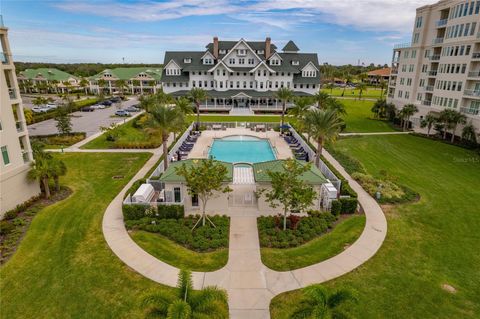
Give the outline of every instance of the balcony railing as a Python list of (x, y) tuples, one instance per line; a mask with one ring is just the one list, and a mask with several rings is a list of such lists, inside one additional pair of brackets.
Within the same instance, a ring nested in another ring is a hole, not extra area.
[(403, 43), (394, 45), (394, 49), (396, 49), (407, 48), (411, 46), (411, 45), (410, 41), (409, 43)]
[(391, 82), (390, 81), (389, 86), (394, 87), (396, 86), (396, 82)]
[(436, 22), (436, 26), (438, 27), (442, 27), (446, 25), (448, 23), (448, 19), (440, 19), (442, 20), (437, 20)]
[(30, 155), (28, 151), (26, 151), (22, 150), (22, 155), (24, 163), (29, 163), (30, 161)]
[(392, 69), (391, 72), (391, 74), (398, 74), (398, 69)]
[(422, 103), (422, 105), (429, 106), (431, 106), (432, 101), (430, 100), (423, 100)]
[(16, 99), (17, 97), (16, 90), (13, 88), (9, 88), (8, 90), (10, 99)]
[(465, 107), (461, 107), (460, 110), (460, 112), (465, 114), (472, 115), (478, 115), (480, 114), (480, 110), (478, 109), (471, 108)]
[(4, 64), (8, 64), (9, 62), (8, 57), (5, 53), (1, 52), (0, 53), (0, 61)]
[(432, 42), (432, 44), (439, 44), (443, 43), (444, 39), (443, 37), (441, 38), (435, 38)]
[(474, 78), (480, 77), (480, 71), (473, 71), (475, 72), (470, 72), (468, 73), (468, 77), (476, 77)]
[(476, 52), (472, 54), (472, 59), (480, 59), (480, 52)]
[(18, 121), (17, 120), (16, 125), (17, 132), (23, 132), (24, 130), (24, 126), (22, 121)]
[(436, 76), (438, 72), (437, 70), (432, 70), (428, 72), (428, 76)]
[(480, 90), (475, 90), (467, 89), (465, 90), (464, 91), (464, 95), (471, 96), (480, 97)]
[(426, 85), (425, 90), (429, 92), (433, 92), (434, 88), (434, 86), (427, 86)]
[(428, 59), (435, 61), (436, 60), (440, 60), (440, 55), (432, 55), (428, 57), (430, 58)]
[(393, 93), (389, 93), (388, 96), (388, 98), (394, 98), (394, 94)]

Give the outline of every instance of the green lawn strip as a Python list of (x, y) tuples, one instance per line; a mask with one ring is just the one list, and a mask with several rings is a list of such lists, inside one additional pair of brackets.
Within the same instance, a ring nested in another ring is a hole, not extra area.
[(261, 248), (262, 262), (271, 269), (278, 271), (286, 271), (305, 267), (323, 261), (336, 255), (343, 251), (347, 245), (352, 244), (361, 234), (365, 225), (365, 216), (361, 215), (355, 215), (342, 220), (329, 232), (303, 245), (293, 248), (284, 249), (268, 248)]
[[(67, 153), (56, 155), (66, 162), (68, 170), (67, 176), (61, 178), (61, 182), (71, 188), (74, 193), (68, 198), (44, 209), (37, 214), (17, 251), (7, 263), (0, 268), (0, 290), (2, 294), (2, 305), (1, 318), (93, 318), (143, 318), (143, 311), (141, 301), (143, 294), (154, 289), (173, 291), (173, 289), (154, 283), (133, 271), (119, 260), (106, 244), (102, 231), (102, 220), (105, 210), (110, 202), (147, 160), (152, 154), (140, 153), (131, 154), (123, 153)], [(121, 179), (113, 179), (112, 176), (125, 176)]]
[(228, 260), (228, 249), (221, 249), (211, 252), (196, 252), (177, 244), (161, 235), (144, 231), (138, 230), (130, 233), (130, 235), (135, 242), (147, 252), (172, 266), (193, 271), (199, 271), (204, 272), (217, 270), (225, 266)]
[[(416, 203), (385, 207), (388, 224), (387, 238), (375, 256), (356, 270), (325, 284), (331, 288), (346, 287), (357, 291), (358, 305), (351, 311), (356, 318), (475, 318), (480, 314), (480, 253), (478, 255), (480, 218), (478, 211), (478, 182), (480, 178), (480, 156), (471, 151), (439, 142), (407, 135), (371, 136), (337, 141), (337, 146), (362, 162), (371, 176), (380, 177), (380, 170), (387, 170), (389, 174), (397, 177), (399, 183), (419, 192), (422, 198)], [(294, 292), (275, 297), (271, 305), (273, 319), (288, 318), (300, 300), (300, 293)], [(452, 286), (458, 291), (452, 294), (441, 287), (446, 284)]]
[(358, 133), (375, 132), (390, 132), (395, 131), (387, 121), (373, 119), (373, 113), (370, 111), (374, 103), (373, 101), (357, 100), (343, 99), (339, 101), (345, 105), (347, 113), (345, 120), (347, 126), (345, 132), (354, 132)]
[[(322, 91), (327, 93), (333, 96), (340, 96), (349, 97), (358, 98), (359, 96), (359, 90), (357, 89), (351, 90), (353, 89), (346, 89), (344, 92), (343, 88), (334, 88), (333, 90), (327, 89), (322, 89)], [(376, 88), (367, 88), (367, 90), (364, 90), (362, 94), (362, 98), (380, 98), (381, 94), (381, 90)], [(383, 97), (385, 97), (386, 91), (384, 88), (383, 93)]]
[[(278, 115), (270, 115), (248, 116), (240, 116), (218, 115), (201, 115), (200, 118), (201, 122), (275, 122), (280, 123), (281, 117)], [(196, 115), (190, 115), (187, 117), (188, 121), (196, 121)]]

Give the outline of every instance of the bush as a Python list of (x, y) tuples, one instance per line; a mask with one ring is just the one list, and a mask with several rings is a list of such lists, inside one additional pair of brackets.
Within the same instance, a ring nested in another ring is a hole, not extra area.
[(344, 214), (353, 214), (356, 212), (358, 205), (358, 199), (356, 198), (341, 198), (339, 199), (341, 206), (341, 213)]
[(362, 163), (356, 159), (352, 157), (342, 150), (336, 149), (330, 146), (328, 150), (333, 157), (340, 162), (346, 171), (350, 174), (355, 173), (353, 172), (365, 173), (366, 171)]
[(4, 219), (6, 220), (10, 220), (16, 218), (18, 214), (18, 211), (16, 210), (9, 210), (11, 211), (7, 211), (4, 215)]
[(140, 205), (132, 204), (130, 205), (123, 205), (123, 213), (124, 219), (125, 221), (130, 220), (138, 220), (145, 217), (145, 211), (150, 207), (146, 205)]
[(339, 216), (341, 212), (342, 208), (342, 203), (338, 200), (333, 200), (331, 204), (331, 214), (335, 216)]
[(5, 220), (1, 220), (3, 221), (0, 221), (0, 235), (4, 236), (10, 233), (14, 230), (15, 226), (9, 222)]
[(50, 145), (59, 145), (70, 146), (75, 144), (81, 141), (86, 138), (86, 133), (84, 132), (76, 132), (78, 133), (62, 134), (51, 134), (49, 135), (33, 136), (29, 138), (33, 141), (38, 141), (45, 144)]
[(184, 206), (182, 205), (159, 205), (158, 208), (158, 218), (173, 219), (180, 219), (184, 217)]

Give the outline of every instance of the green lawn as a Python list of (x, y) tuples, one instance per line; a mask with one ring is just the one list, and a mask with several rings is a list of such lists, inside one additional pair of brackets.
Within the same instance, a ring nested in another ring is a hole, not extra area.
[(308, 266), (320, 262), (336, 255), (345, 249), (346, 245), (352, 244), (361, 234), (365, 225), (365, 216), (361, 215), (356, 215), (339, 222), (332, 231), (298, 247), (286, 249), (264, 248), (261, 249), (262, 262), (271, 269), (279, 271), (284, 271), (296, 269)]
[[(321, 90), (333, 96), (342, 96), (342, 93), (344, 92), (344, 97), (348, 97), (357, 98), (359, 97), (359, 90), (357, 89), (353, 90), (351, 89), (347, 89), (343, 91), (343, 88), (334, 88), (333, 90), (327, 89), (323, 89)], [(381, 90), (376, 88), (370, 88), (370, 87), (363, 91), (362, 98), (380, 98), (381, 94)], [(385, 97), (386, 91), (384, 88), (383, 93), (383, 97)]]
[(373, 119), (371, 109), (374, 103), (373, 101), (358, 100), (348, 99), (343, 99), (339, 101), (341, 101), (345, 106), (347, 113), (345, 120), (347, 126), (345, 132), (355, 132), (359, 133), (372, 132), (389, 132), (394, 130), (388, 122), (379, 120)]
[(133, 127), (133, 120), (121, 125), (115, 129), (120, 133), (116, 141), (107, 141), (105, 134), (101, 135), (80, 148), (87, 149), (99, 149), (122, 148), (154, 148), (159, 147), (161, 143), (158, 134), (152, 134), (143, 129)]
[[(280, 123), (281, 117), (278, 115), (272, 115), (244, 116), (240, 116), (218, 115), (201, 115), (200, 118), (202, 122), (276, 122)], [(189, 115), (188, 118), (189, 121), (196, 121), (196, 115)]]
[[(101, 224), (104, 212), (109, 203), (151, 155), (143, 153), (130, 154), (90, 153), (69, 153), (56, 155), (64, 160), (68, 168), (68, 175), (61, 179), (62, 183), (69, 186), (74, 192), (69, 198), (44, 209), (36, 216), (15, 254), (0, 270), (0, 287), (2, 303), (0, 314), (2, 318), (143, 318), (143, 311), (140, 305), (142, 297), (145, 292), (155, 288), (173, 290), (157, 284), (134, 272), (120, 261), (108, 247), (103, 236)], [(111, 179), (119, 175), (124, 175), (124, 179)]]
[(133, 240), (146, 251), (152, 255), (169, 264), (178, 268), (204, 272), (205, 271), (215, 271), (225, 266), (228, 260), (228, 249), (221, 249), (211, 252), (202, 253), (193, 251), (181, 246), (166, 238), (160, 235), (143, 231), (135, 231), (130, 234)]
[[(331, 287), (346, 286), (357, 291), (359, 298), (358, 306), (352, 312), (358, 318), (480, 318), (480, 238), (478, 230), (480, 226), (479, 205), (480, 157), (471, 151), (414, 136), (397, 135), (393, 136), (372, 136), (338, 141), (337, 146), (361, 161), (372, 175), (379, 177), (381, 169), (398, 178), (398, 182), (420, 193), (422, 199), (416, 203), (387, 208), (388, 229), (387, 238), (379, 252), (365, 264), (352, 272), (326, 284)], [(276, 296), (271, 305), (273, 319), (287, 318), (301, 297), (297, 291)], [(453, 286), (458, 292), (452, 294), (441, 287), (445, 284)]]

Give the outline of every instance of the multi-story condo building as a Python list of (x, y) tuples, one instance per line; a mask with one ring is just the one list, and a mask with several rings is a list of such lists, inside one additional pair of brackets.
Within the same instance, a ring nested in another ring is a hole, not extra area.
[(467, 116), (467, 121), (472, 123), (480, 130), (480, 0), (442, 0), (435, 4), (421, 7), (417, 9), (412, 36), (412, 42), (407, 44), (395, 46), (393, 56), (391, 76), (389, 82), (388, 101), (393, 103), (399, 108), (406, 104), (412, 103), (418, 105), (419, 111), (412, 119), (413, 128), (418, 128), (421, 120), (428, 112), (439, 112), (447, 107), (463, 113)]
[(312, 95), (319, 91), (320, 85), (320, 74), (317, 53), (299, 53), (299, 48), (291, 40), (279, 52), (269, 37), (264, 41), (247, 41), (243, 39), (236, 41), (221, 41), (215, 36), (212, 43), (206, 45), (206, 50), (198, 51), (169, 51), (165, 53), (162, 81), (163, 90), (176, 96), (183, 96), (192, 88), (196, 87), (206, 89), (209, 98), (201, 104), (201, 110), (223, 110), (227, 111), (241, 108), (249, 112), (270, 110), (269, 111), (281, 110), (281, 102), (275, 98), (275, 92), (280, 88), (286, 87), (292, 89), (296, 95)]
[(8, 40), (8, 30), (3, 24), (1, 14), (0, 16), (0, 41), (1, 45), (0, 60), (0, 147), (1, 154), (0, 173), (0, 218), (7, 211), (19, 204), (40, 193), (38, 182), (27, 180), (27, 174), (29, 170), (32, 159), (32, 154), (21, 100), (13, 62)]
[(19, 72), (18, 76), (17, 76), (20, 89), (24, 93), (38, 92), (42, 93), (46, 92), (65, 93), (66, 90), (74, 89), (78, 89), (80, 84), (80, 79), (66, 72), (53, 68), (39, 68), (35, 69), (29, 69)]
[(90, 86), (90, 92), (98, 94), (101, 89), (105, 93), (110, 94), (124, 92), (128, 92), (132, 94), (148, 94), (155, 93), (162, 86), (160, 81), (162, 74), (162, 68), (156, 67), (120, 67), (122, 68), (107, 69), (89, 78)]

